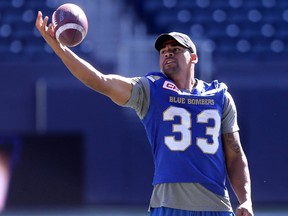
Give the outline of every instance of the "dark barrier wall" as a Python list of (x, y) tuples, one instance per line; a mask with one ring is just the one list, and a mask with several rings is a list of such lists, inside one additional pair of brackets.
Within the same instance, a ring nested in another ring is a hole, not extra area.
[[(144, 129), (133, 110), (116, 106), (107, 98), (92, 91), (81, 84), (75, 79), (62, 66), (46, 67), (43, 71), (43, 66), (36, 65), (17, 68), (13, 67), (1, 68), (0, 93), (1, 104), (0, 115), (0, 130), (4, 133), (36, 133), (36, 116), (35, 84), (38, 79), (42, 78), (47, 87), (45, 95), (46, 99), (46, 132), (53, 133), (66, 133), (71, 132), (82, 135), (83, 155), (83, 178), (82, 185), (83, 195), (82, 199), (84, 203), (97, 204), (148, 204), (152, 186), (153, 169), (151, 153), (145, 134)], [(250, 162), (254, 200), (256, 204), (282, 204), (288, 202), (288, 175), (286, 167), (288, 160), (286, 153), (288, 151), (287, 138), (288, 129), (287, 124), (288, 120), (286, 96), (288, 92), (288, 85), (282, 84), (278, 86), (260, 85), (265, 81), (260, 79), (256, 82), (240, 83), (236, 84), (227, 80), (232, 94), (238, 107), (242, 143)], [(59, 149), (55, 146), (55, 152)]]
[[(54, 205), (79, 205), (83, 203), (83, 143), (81, 134), (74, 133), (74, 134), (41, 134), (19, 134), (17, 137), (17, 146), (14, 144), (13, 148), (19, 148), (14, 150), (15, 157), (11, 159), (15, 165), (12, 169), (12, 177), (10, 183), (10, 189), (7, 200), (7, 207), (27, 207)], [(11, 141), (15, 140), (16, 136), (11, 136)]]

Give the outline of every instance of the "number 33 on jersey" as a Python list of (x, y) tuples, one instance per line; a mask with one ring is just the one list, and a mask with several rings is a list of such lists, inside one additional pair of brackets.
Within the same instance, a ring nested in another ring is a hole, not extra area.
[[(191, 113), (183, 108), (175, 107), (171, 106), (163, 112), (163, 121), (174, 121), (176, 117), (180, 117), (180, 124), (176, 123), (171, 125), (171, 130), (172, 128), (173, 133), (180, 133), (181, 139), (177, 140), (175, 136), (164, 136), (164, 143), (168, 146), (171, 151), (185, 151), (192, 143), (191, 138), (192, 140), (193, 132), (191, 127), (192, 125), (192, 120)], [(207, 109), (209, 110), (204, 110), (196, 116), (196, 124), (205, 124), (206, 126), (205, 135), (202, 137), (196, 135), (196, 145), (204, 152), (202, 153), (212, 154), (216, 153), (217, 149), (218, 149), (219, 145), (218, 139), (221, 125), (221, 118), (218, 111), (215, 109)], [(208, 125), (209, 120), (213, 120), (213, 126)], [(208, 142), (208, 137), (211, 136), (212, 142)]]

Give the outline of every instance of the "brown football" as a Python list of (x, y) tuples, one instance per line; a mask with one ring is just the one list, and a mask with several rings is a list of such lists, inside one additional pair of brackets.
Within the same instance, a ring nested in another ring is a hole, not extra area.
[(52, 23), (54, 27), (56, 39), (62, 44), (69, 47), (73, 47), (78, 45), (83, 41), (87, 34), (88, 30), (88, 21), (86, 15), (82, 9), (77, 5), (69, 3), (67, 3), (58, 7), (54, 12), (52, 16)]

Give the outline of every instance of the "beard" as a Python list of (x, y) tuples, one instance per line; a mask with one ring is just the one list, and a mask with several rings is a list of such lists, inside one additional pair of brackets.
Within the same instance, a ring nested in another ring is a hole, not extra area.
[(172, 67), (168, 66), (170, 67), (163, 67), (162, 72), (168, 76), (170, 76), (174, 74), (178, 74), (180, 70), (181, 69), (177, 66), (172, 66), (174, 67), (170, 66)]
[(172, 63), (174, 64), (164, 65), (162, 68), (163, 73), (167, 75), (167, 76), (179, 73), (180, 69), (179, 65), (177, 64), (176, 64)]

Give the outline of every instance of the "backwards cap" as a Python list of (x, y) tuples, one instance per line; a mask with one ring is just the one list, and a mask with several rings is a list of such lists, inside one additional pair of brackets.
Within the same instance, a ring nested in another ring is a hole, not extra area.
[(176, 32), (172, 32), (168, 33), (164, 33), (158, 36), (158, 37), (155, 42), (155, 49), (159, 52), (162, 47), (163, 43), (169, 39), (174, 39), (183, 46), (189, 49), (192, 53), (196, 53), (197, 52), (195, 44), (192, 41), (189, 37), (188, 35), (182, 33)]

